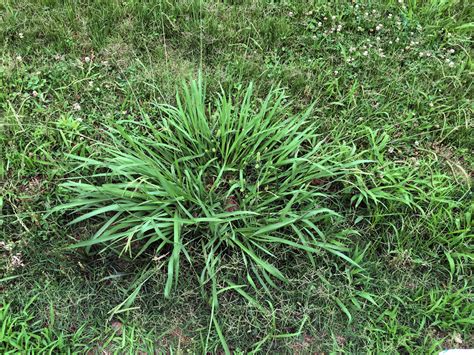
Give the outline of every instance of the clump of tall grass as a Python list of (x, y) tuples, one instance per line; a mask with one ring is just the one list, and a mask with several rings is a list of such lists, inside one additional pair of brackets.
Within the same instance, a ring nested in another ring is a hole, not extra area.
[(135, 257), (150, 251), (165, 260), (167, 267), (167, 281), (164, 287), (164, 296), (169, 296), (177, 282), (182, 261), (201, 266), (199, 279), (203, 286), (210, 282), (215, 295), (220, 262), (230, 254), (242, 259), (242, 278), (255, 288), (259, 284), (265, 289), (277, 279), (285, 280), (285, 276), (275, 264), (279, 247), (303, 251), (315, 263), (315, 254), (324, 251), (339, 257), (341, 261), (354, 263), (346, 254), (345, 233), (336, 222), (342, 218), (335, 209), (347, 175), (352, 173), (362, 161), (357, 161), (354, 147), (331, 143), (318, 129), (318, 124), (311, 116), (312, 106), (302, 113), (293, 113), (282, 90), (273, 88), (266, 98), (260, 101), (255, 98), (251, 86), (233, 98), (223, 92), (212, 102), (208, 102), (203, 83), (199, 80), (185, 85), (176, 97), (176, 106), (160, 105), (161, 117), (135, 122), (122, 122), (110, 129), (110, 143), (100, 143), (100, 157), (73, 157), (91, 174), (63, 184), (72, 193), (73, 199), (57, 209), (71, 209), (77, 216), (71, 224), (93, 219), (103, 224), (90, 239), (78, 242), (75, 247), (103, 246), (102, 251), (111, 250)]

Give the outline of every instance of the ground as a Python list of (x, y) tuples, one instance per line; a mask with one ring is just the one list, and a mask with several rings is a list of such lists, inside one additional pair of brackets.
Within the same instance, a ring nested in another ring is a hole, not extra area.
[[(59, 185), (75, 174), (69, 154), (95, 155), (91, 140), (104, 141), (111, 122), (159, 117), (159, 103), (175, 104), (180, 84), (202, 75), (211, 99), (222, 91), (238, 91), (253, 81), (257, 98), (263, 98), (272, 87), (283, 87), (295, 113), (315, 103), (311, 118), (329, 143), (351, 146), (379, 164), (377, 170), (367, 171), (365, 198), (351, 200), (342, 206), (347, 226), (355, 232), (347, 236), (348, 255), (362, 267), (356, 268), (322, 252), (312, 264), (303, 253), (278, 252), (277, 263), (289, 280), (277, 285), (270, 300), (265, 292), (251, 294), (261, 307), (236, 293), (221, 293), (217, 318), (231, 352), (265, 351), (283, 353), (367, 352), (378, 353), (430, 353), (446, 348), (474, 348), (472, 292), (473, 154), (472, 56), (473, 8), (469, 1), (302, 2), (298, 1), (106, 1), (4, 0), (0, 5), (0, 119), (0, 321), (0, 349), (50, 349), (84, 352), (222, 352), (222, 341), (210, 322), (211, 305), (203, 299), (192, 266), (183, 264), (179, 282), (170, 299), (162, 296), (167, 274), (159, 256), (152, 259), (152, 272), (137, 294), (132, 293), (143, 280), (141, 271), (150, 258), (126, 259), (111, 253), (93, 254), (67, 247), (100, 229), (98, 221), (69, 226), (70, 214), (49, 212), (68, 198)], [(236, 274), (245, 266), (231, 257), (223, 267), (225, 272)], [(122, 304), (132, 294), (133, 302)]]

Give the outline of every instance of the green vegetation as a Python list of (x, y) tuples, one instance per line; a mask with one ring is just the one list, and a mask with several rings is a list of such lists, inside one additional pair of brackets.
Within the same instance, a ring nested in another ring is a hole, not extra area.
[(472, 48), (473, 10), (468, 1), (402, 1), (337, 3), (288, 1), (276, 4), (270, 1), (5, 1), (0, 4), (2, 51), (0, 58), (0, 346), (2, 352), (233, 352), (312, 353), (316, 352), (431, 353), (447, 348), (473, 348), (474, 309), (472, 305), (473, 219)]
[[(0, 336), (0, 350), (4, 353), (13, 353), (50, 352), (55, 351), (64, 352), (70, 349), (66, 344), (67, 341), (62, 333), (56, 335), (54, 327), (54, 314), (50, 313), (52, 322), (48, 327), (42, 327), (35, 321), (28, 311), (29, 304), (19, 313), (12, 314), (9, 304), (4, 304), (0, 309), (0, 319), (2, 326)], [(77, 339), (81, 338), (82, 328), (71, 334), (72, 338), (69, 340), (78, 351), (81, 346)]]

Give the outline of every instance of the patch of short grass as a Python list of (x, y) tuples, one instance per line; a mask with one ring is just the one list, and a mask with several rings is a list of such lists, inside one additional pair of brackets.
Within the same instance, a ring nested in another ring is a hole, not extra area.
[(72, 349), (81, 349), (80, 340), (83, 328), (77, 330), (69, 339), (62, 333), (56, 332), (54, 326), (54, 313), (52, 309), (50, 315), (50, 323), (46, 326), (42, 326), (40, 322), (34, 320), (34, 316), (29, 313), (28, 309), (32, 300), (25, 305), (21, 312), (12, 312), (10, 304), (3, 304), (0, 308), (0, 321), (2, 325), (0, 336), (0, 349), (4, 353), (27, 352), (54, 352), (52, 351), (66, 352)]

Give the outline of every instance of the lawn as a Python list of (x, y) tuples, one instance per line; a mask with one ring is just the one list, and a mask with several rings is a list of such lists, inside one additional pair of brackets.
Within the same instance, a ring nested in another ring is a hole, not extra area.
[(340, 1), (200, 0), (159, 1), (117, 0), (3, 0), (0, 4), (0, 268), (0, 352), (5, 353), (419, 353), (434, 353), (447, 348), (474, 348), (473, 263), (473, 198), (474, 144), (473, 121), (473, 55), (474, 6), (463, 0)]

